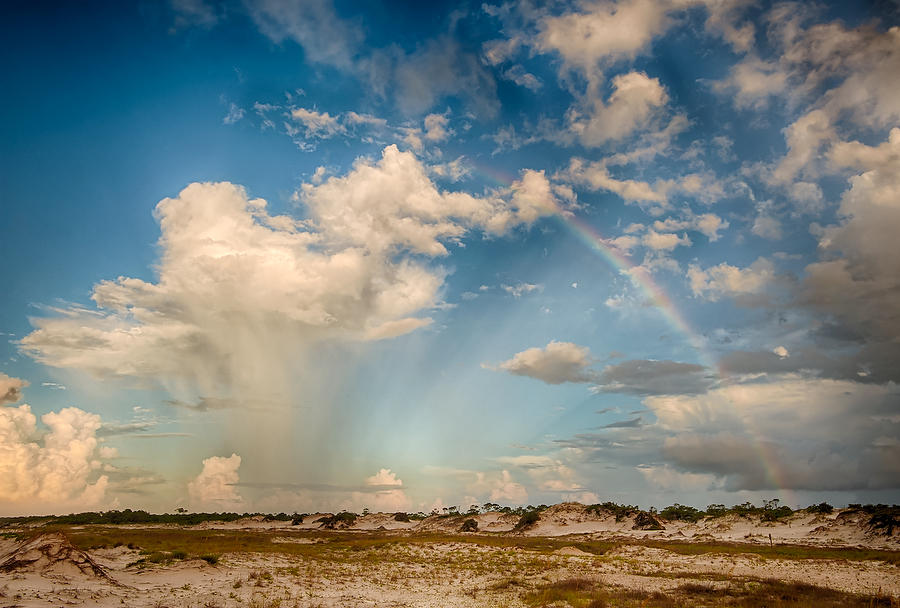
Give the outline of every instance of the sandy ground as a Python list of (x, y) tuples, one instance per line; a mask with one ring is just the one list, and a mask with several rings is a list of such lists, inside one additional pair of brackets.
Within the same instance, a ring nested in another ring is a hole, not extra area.
[[(796, 515), (788, 522), (770, 525), (740, 517), (719, 519), (694, 525), (666, 522), (663, 531), (632, 530), (633, 522), (585, 514), (582, 506), (564, 504), (553, 507), (524, 535), (555, 537), (560, 548), (553, 550), (492, 546), (471, 542), (421, 541), (430, 532), (456, 532), (461, 520), (431, 518), (418, 522), (396, 522), (391, 515), (369, 514), (339, 536), (365, 535), (374, 530), (396, 530), (401, 539), (420, 539), (415, 542), (393, 542), (351, 549), (344, 546), (333, 549), (313, 531), (312, 517), (302, 527), (254, 518), (227, 524), (204, 524), (203, 529), (245, 530), (248, 535), (269, 530), (276, 545), (322, 543), (322, 550), (309, 555), (289, 555), (276, 550), (264, 553), (224, 553), (215, 566), (198, 559), (174, 560), (168, 563), (135, 565), (146, 554), (125, 546), (78, 551), (60, 534), (46, 534), (27, 545), (10, 537), (0, 540), (0, 608), (44, 606), (127, 606), (160, 608), (303, 607), (523, 607), (522, 592), (543, 583), (577, 576), (621, 588), (668, 592), (687, 582), (721, 585), (745, 578), (796, 581), (854, 593), (900, 595), (900, 566), (875, 560), (857, 561), (841, 559), (772, 559), (752, 553), (709, 553), (690, 556), (640, 544), (642, 539), (698, 541), (709, 540), (898, 549), (897, 537), (876, 537), (866, 532), (860, 521), (836, 513), (829, 516)], [(520, 532), (510, 533), (518, 518), (494, 513), (477, 517), (480, 530), (523, 536)], [(580, 539), (616, 539), (617, 546), (600, 556), (576, 548)], [(574, 533), (571, 546), (560, 536)]]

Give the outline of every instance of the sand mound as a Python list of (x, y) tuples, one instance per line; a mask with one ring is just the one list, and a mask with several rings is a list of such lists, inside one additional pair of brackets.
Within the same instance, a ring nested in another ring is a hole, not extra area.
[(23, 543), (0, 562), (0, 572), (8, 573), (15, 572), (30, 572), (44, 574), (59, 574), (67, 576), (84, 576), (103, 579), (114, 584), (119, 585), (106, 571), (86, 553), (78, 549), (61, 533), (46, 533)]
[(574, 546), (568, 546), (560, 548), (554, 551), (554, 554), (558, 555), (569, 556), (580, 556), (593, 557), (593, 554), (582, 550)]

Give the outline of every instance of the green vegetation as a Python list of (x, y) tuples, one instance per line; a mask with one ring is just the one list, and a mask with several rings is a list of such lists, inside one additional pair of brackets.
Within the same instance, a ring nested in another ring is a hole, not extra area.
[(475, 519), (469, 518), (464, 521), (459, 531), (466, 532), (474, 532), (478, 530), (478, 523)]
[(722, 606), (738, 608), (756, 608), (762, 606), (773, 608), (873, 608), (893, 606), (891, 597), (885, 596), (851, 594), (801, 583), (789, 583), (775, 580), (741, 579), (734, 580), (723, 586), (715, 586), (704, 583), (687, 583), (668, 593), (628, 590), (603, 585), (599, 582), (583, 578), (570, 578), (561, 581), (544, 584), (523, 596), (525, 603), (534, 607), (553, 605), (566, 605), (575, 608), (604, 608), (608, 607), (631, 608), (686, 608), (696, 606)]
[(602, 516), (606, 514), (614, 514), (616, 522), (620, 522), (627, 517), (635, 514), (640, 511), (639, 507), (630, 505), (622, 505), (612, 502), (598, 503), (600, 504), (589, 505), (585, 507), (585, 512), (593, 514), (597, 516)]
[(860, 512), (869, 515), (867, 526), (871, 532), (887, 536), (892, 536), (895, 528), (900, 528), (900, 506), (896, 505), (889, 506), (884, 504), (870, 505), (865, 505), (851, 504), (849, 514)]
[(410, 517), (407, 513), (403, 512), (396, 512), (393, 517), (394, 521), (403, 522), (408, 522), (410, 521)]
[(829, 514), (833, 512), (834, 508), (833, 506), (826, 502), (821, 502), (821, 503), (807, 507), (806, 510), (808, 513), (821, 514)]
[(521, 513), (518, 521), (514, 527), (515, 530), (525, 530), (535, 525), (540, 519), (541, 512), (547, 508), (544, 504), (537, 507), (530, 507), (526, 511)]
[(693, 507), (676, 503), (673, 505), (665, 508), (659, 513), (662, 518), (672, 521), (684, 521), (694, 523), (700, 520), (705, 516), (703, 512)]
[(355, 523), (358, 516), (354, 513), (344, 511), (339, 513), (322, 517), (316, 520), (316, 523), (321, 523), (323, 529), (333, 529), (350, 527)]

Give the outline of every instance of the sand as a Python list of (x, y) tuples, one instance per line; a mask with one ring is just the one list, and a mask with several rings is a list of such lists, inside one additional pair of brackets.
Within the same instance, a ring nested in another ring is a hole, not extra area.
[[(216, 565), (194, 558), (155, 564), (135, 564), (146, 554), (127, 545), (80, 551), (63, 534), (49, 533), (23, 543), (10, 538), (0, 539), (0, 606), (127, 606), (160, 608), (303, 607), (354, 607), (525, 606), (522, 594), (544, 583), (578, 576), (615, 588), (673, 592), (686, 581), (725, 586), (731, 581), (766, 579), (800, 582), (852, 593), (892, 595), (900, 600), (900, 567), (878, 560), (765, 558), (751, 552), (686, 555), (646, 541), (728, 541), (752, 545), (786, 544), (823, 547), (898, 549), (898, 537), (877, 536), (866, 530), (862, 519), (836, 512), (827, 516), (801, 513), (774, 525), (751, 518), (727, 517), (690, 524), (663, 521), (664, 531), (633, 530), (634, 521), (586, 513), (583, 506), (568, 502), (546, 510), (538, 523), (526, 531), (514, 531), (518, 517), (494, 513), (475, 516), (481, 533), (458, 534), (463, 518), (434, 517), (412, 522), (397, 522), (391, 513), (361, 516), (350, 530), (317, 533), (312, 516), (301, 526), (255, 518), (193, 527), (197, 529), (242, 531), (249, 535), (270, 534), (274, 549), (264, 553), (235, 552), (222, 554)], [(333, 541), (343, 538), (387, 538), (392, 541), (350, 548)], [(522, 546), (493, 546), (476, 540), (499, 536), (523, 540)], [(614, 548), (600, 555), (587, 551), (590, 539), (614, 541)], [(526, 539), (551, 538), (556, 548), (542, 550)], [(277, 547), (309, 547), (314, 553), (290, 555)], [(443, 531), (456, 541), (432, 540)], [(141, 527), (128, 526), (138, 536)]]

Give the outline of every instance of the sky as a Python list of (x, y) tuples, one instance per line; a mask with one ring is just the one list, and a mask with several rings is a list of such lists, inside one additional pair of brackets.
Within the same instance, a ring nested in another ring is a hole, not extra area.
[(643, 0), (493, 3), (314, 0), (171, 0), (167, 2), (5, 2), (0, 10), (0, 58), (4, 67), (0, 114), (0, 262), (0, 515), (130, 508), (255, 512), (337, 510), (424, 511), (489, 502), (510, 505), (613, 501), (643, 506), (733, 504), (777, 498), (786, 504), (900, 502), (900, 63), (900, 7), (896, 2), (778, 3), (744, 0)]

